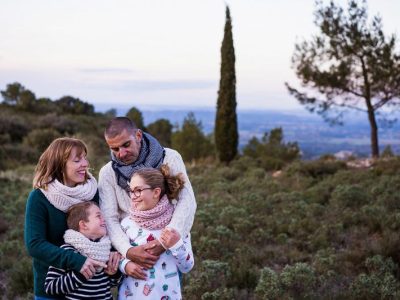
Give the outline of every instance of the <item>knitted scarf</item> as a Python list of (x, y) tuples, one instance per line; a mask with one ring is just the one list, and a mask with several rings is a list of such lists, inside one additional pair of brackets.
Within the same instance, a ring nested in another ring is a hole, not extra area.
[(97, 191), (97, 182), (95, 178), (89, 173), (89, 177), (85, 184), (79, 184), (74, 187), (69, 187), (63, 184), (56, 179), (48, 185), (46, 190), (40, 189), (45, 196), (52, 205), (58, 209), (65, 212), (73, 205), (81, 202), (88, 201), (92, 200), (95, 195)]
[(140, 151), (139, 155), (137, 159), (134, 163), (128, 165), (124, 163), (117, 159), (111, 151), (112, 167), (117, 177), (117, 182), (119, 186), (128, 192), (129, 190), (129, 182), (134, 172), (142, 168), (159, 168), (163, 161), (165, 154), (165, 150), (157, 140), (148, 133), (143, 132)]
[[(109, 257), (111, 246), (111, 242), (109, 237), (105, 236), (100, 239), (100, 241), (96, 242), (92, 241), (81, 233), (72, 229), (68, 229), (64, 235), (64, 239), (65, 243), (72, 245), (78, 252), (85, 256), (98, 261), (106, 263), (109, 259)], [(101, 271), (102, 268), (98, 268), (97, 271)]]
[(165, 194), (159, 201), (155, 207), (149, 210), (141, 211), (136, 209), (135, 205), (133, 202), (130, 212), (130, 217), (137, 225), (146, 229), (154, 230), (157, 229), (163, 229), (169, 224), (173, 214), (174, 210), (174, 206), (169, 201)]

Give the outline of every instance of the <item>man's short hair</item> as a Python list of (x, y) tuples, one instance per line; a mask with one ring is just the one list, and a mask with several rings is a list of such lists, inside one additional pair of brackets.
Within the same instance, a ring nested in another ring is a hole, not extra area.
[(106, 138), (113, 138), (117, 136), (122, 133), (123, 130), (126, 130), (131, 133), (134, 134), (138, 128), (137, 127), (137, 126), (133, 121), (126, 117), (116, 117), (111, 120), (106, 127), (104, 134)]

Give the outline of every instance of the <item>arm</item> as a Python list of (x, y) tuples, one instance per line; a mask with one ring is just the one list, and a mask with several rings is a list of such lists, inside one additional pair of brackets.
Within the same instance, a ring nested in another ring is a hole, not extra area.
[(116, 184), (115, 179), (110, 172), (113, 172), (112, 168), (108, 169), (108, 164), (100, 170), (99, 177), (99, 185), (100, 207), (106, 221), (108, 233), (113, 245), (117, 250), (120, 253), (125, 257), (126, 257), (128, 249), (132, 247), (129, 242), (127, 235), (122, 231), (120, 224), (119, 211), (117, 197), (115, 188)]
[[(68, 294), (74, 291), (80, 287), (83, 283), (85, 281), (85, 277), (79, 273), (72, 270), (68, 271), (50, 266), (47, 273), (45, 281), (45, 290), (47, 294), (52, 295), (57, 295)], [(64, 245), (60, 248), (67, 249), (74, 249), (68, 245)]]
[(181, 156), (178, 152), (174, 150), (168, 149), (168, 156), (165, 157), (164, 163), (167, 163), (171, 170), (171, 173), (174, 175), (178, 173), (182, 173), (184, 177), (185, 181), (183, 190), (179, 193), (178, 197), (178, 201), (171, 221), (168, 227), (175, 228), (179, 232), (181, 236), (186, 237), (190, 232), (191, 228), (193, 224), (196, 207), (196, 202), (192, 187), (189, 179), (187, 175), (185, 166)]
[(183, 273), (187, 273), (193, 268), (194, 264), (194, 257), (191, 244), (190, 237), (191, 236), (188, 236), (184, 239), (180, 239), (174, 246), (169, 249), (171, 252), (176, 261), (176, 264), (179, 270)]
[(72, 269), (76, 271), (80, 271), (85, 262), (86, 257), (72, 251), (60, 248), (46, 240), (46, 232), (48, 224), (48, 216), (46, 207), (39, 197), (39, 191), (35, 191), (30, 194), (27, 202), (25, 220), (25, 227), (24, 231), (25, 237), (25, 242), (29, 255), (49, 265), (64, 269)]

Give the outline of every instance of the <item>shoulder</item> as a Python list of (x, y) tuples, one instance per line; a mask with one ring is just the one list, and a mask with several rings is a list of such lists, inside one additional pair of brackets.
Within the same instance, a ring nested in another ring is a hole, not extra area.
[(42, 192), (40, 189), (35, 189), (31, 191), (28, 197), (27, 203), (27, 207), (29, 208), (33, 206), (36, 207), (37, 207), (40, 205), (45, 205), (49, 204), (49, 203), (46, 197)]
[(112, 166), (112, 162), (111, 161), (109, 162), (103, 166), (100, 170), (99, 175), (100, 179), (103, 176), (107, 176), (107, 174), (111, 173), (109, 172), (113, 172)]
[(170, 159), (173, 158), (180, 158), (181, 160), (181, 156), (178, 151), (175, 150), (170, 148), (164, 148), (165, 150), (165, 156), (164, 160)]

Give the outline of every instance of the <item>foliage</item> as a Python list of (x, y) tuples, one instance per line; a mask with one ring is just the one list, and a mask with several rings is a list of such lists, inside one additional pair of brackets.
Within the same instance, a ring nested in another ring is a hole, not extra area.
[(201, 121), (197, 121), (193, 113), (189, 113), (185, 118), (182, 125), (178, 130), (173, 133), (172, 138), (172, 147), (178, 151), (182, 156), (185, 161), (190, 161), (204, 157), (210, 156), (213, 154), (211, 142), (207, 138), (202, 131), (202, 126)]
[(71, 96), (63, 96), (63, 97), (55, 101), (55, 103), (60, 109), (63, 113), (68, 114), (74, 114), (78, 115), (80, 114), (89, 115), (93, 115), (94, 113), (94, 106), (77, 98), (75, 98)]
[[(371, 137), (371, 150), (374, 157), (379, 157), (377, 113), (385, 119), (385, 111), (381, 109), (400, 105), (400, 53), (396, 52), (396, 38), (394, 34), (388, 37), (384, 35), (382, 21), (379, 16), (375, 16), (368, 25), (367, 3), (363, 1), (350, 0), (347, 8), (343, 8), (332, 1), (325, 7), (322, 1), (316, 2), (315, 23), (319, 30), (319, 34), (315, 35), (311, 40), (296, 44), (292, 59), (293, 67), (304, 88), (308, 89), (309, 92), (300, 91), (286, 83), (289, 92), (297, 98), (299, 102), (312, 112), (320, 114), (327, 120), (333, 122), (340, 122), (343, 116), (344, 109), (354, 109), (366, 112), (370, 123)], [(391, 115), (386, 113), (386, 117)]]
[(171, 147), (172, 143), (172, 129), (173, 127), (169, 120), (165, 119), (159, 119), (152, 123), (148, 124), (147, 129), (148, 132), (152, 135), (165, 147)]
[(219, 160), (222, 162), (228, 163), (234, 159), (237, 153), (238, 139), (238, 134), (236, 108), (236, 86), (235, 63), (235, 56), (233, 42), (231, 18), (229, 8), (227, 5), (226, 10), (226, 18), (224, 32), (224, 36), (221, 48), (221, 61), (220, 80), (217, 103), (217, 108), (215, 126), (215, 140), (216, 148)]
[(145, 128), (142, 114), (140, 110), (135, 107), (132, 107), (126, 114), (126, 116), (136, 124), (137, 128), (144, 130), (145, 130)]
[(47, 128), (49, 129), (35, 129), (33, 130), (25, 137), (23, 142), (25, 146), (31, 147), (37, 150), (41, 153), (47, 148), (54, 139), (61, 137), (61, 134), (57, 131), (51, 128)]
[(267, 170), (277, 170), (282, 168), (286, 164), (294, 160), (298, 159), (300, 155), (300, 151), (297, 143), (293, 142), (283, 143), (283, 133), (282, 128), (275, 128), (269, 133), (265, 133), (263, 137), (259, 140), (255, 137), (251, 138), (249, 142), (243, 149), (243, 154), (258, 160), (263, 168)]

